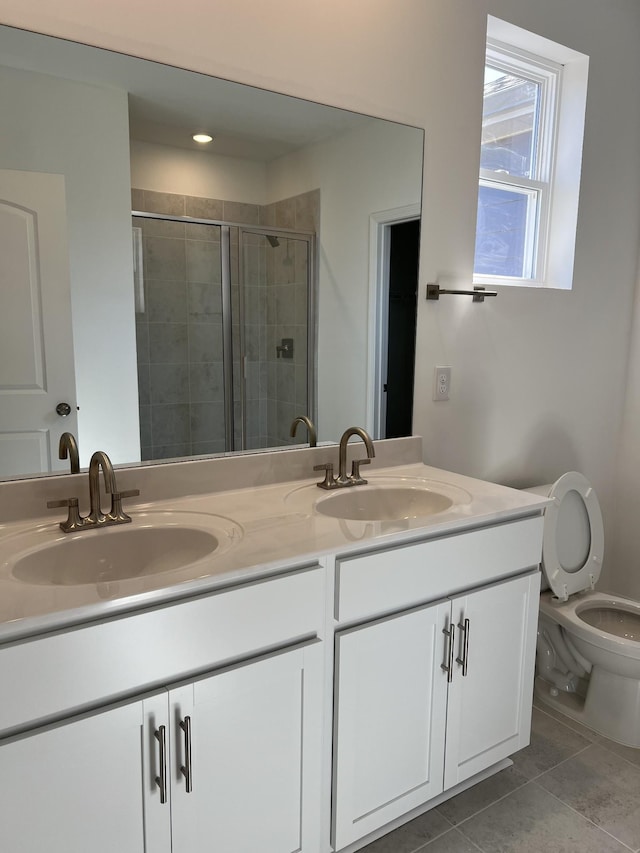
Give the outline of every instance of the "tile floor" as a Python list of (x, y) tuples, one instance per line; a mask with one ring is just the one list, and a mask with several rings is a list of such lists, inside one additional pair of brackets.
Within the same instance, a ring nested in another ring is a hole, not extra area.
[(623, 748), (542, 705), (534, 706), (531, 745), (512, 756), (514, 765), (365, 847), (361, 853), (536, 853), (614, 853), (618, 851), (640, 851), (640, 749)]

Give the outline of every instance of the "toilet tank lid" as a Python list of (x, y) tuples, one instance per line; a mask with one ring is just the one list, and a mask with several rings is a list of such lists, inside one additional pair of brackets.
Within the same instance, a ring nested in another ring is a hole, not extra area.
[[(581, 473), (571, 471), (563, 475), (553, 484), (539, 488), (549, 489), (545, 492), (537, 492), (552, 498), (554, 502), (545, 508), (543, 542), (543, 571), (552, 590), (558, 598), (565, 600), (572, 594), (594, 587), (601, 573), (604, 544), (604, 531), (601, 511), (595, 491), (587, 479)], [(590, 539), (588, 553), (583, 564), (576, 569), (566, 570), (561, 561), (558, 544), (562, 525), (566, 523), (566, 519), (561, 510), (563, 500), (571, 492), (575, 492), (581, 500), (587, 515), (590, 529)]]

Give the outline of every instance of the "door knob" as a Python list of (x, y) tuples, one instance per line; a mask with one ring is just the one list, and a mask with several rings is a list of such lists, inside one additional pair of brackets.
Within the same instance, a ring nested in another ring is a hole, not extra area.
[(71, 407), (67, 402), (62, 402), (57, 404), (56, 408), (56, 412), (59, 416), (63, 417), (67, 417), (71, 412)]

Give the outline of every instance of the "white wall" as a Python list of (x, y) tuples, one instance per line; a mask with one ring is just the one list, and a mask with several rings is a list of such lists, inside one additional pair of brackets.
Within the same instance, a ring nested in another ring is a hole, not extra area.
[(162, 145), (133, 140), (131, 144), (131, 185), (136, 188), (201, 197), (231, 200), (252, 204), (265, 204), (267, 195), (266, 186), (266, 167), (263, 163), (231, 157), (219, 156)]
[[(430, 463), (513, 484), (547, 480), (570, 468), (581, 468), (597, 487), (611, 534), (616, 450), (620, 431), (631, 324), (640, 215), (640, 103), (634, 94), (640, 81), (640, 8), (635, 0), (331, 0), (301, 6), (298, 0), (216, 2), (192, 0), (164, 7), (160, 16), (151, 0), (112, 0), (97, 7), (82, 0), (1, 0), (0, 15), (4, 22), (65, 36), (363, 112), (422, 126), (426, 129), (421, 284), (444, 275), (468, 286), (473, 257), (485, 20), (488, 12), (587, 54), (591, 60), (574, 290), (568, 293), (502, 289), (497, 299), (480, 304), (452, 297), (435, 304), (419, 300), (415, 430), (425, 437), (425, 456)], [(453, 366), (452, 400), (448, 403), (432, 404), (429, 391), (434, 364)], [(620, 592), (631, 585), (632, 566), (615, 572)], [(632, 429), (624, 447), (629, 454), (638, 444)], [(635, 406), (626, 409), (635, 424)], [(637, 525), (632, 517), (627, 536)]]
[(128, 181), (128, 110), (126, 93), (28, 72), (1, 67), (0, 115), (11, 115), (11, 124), (5, 123), (0, 138), (0, 158), (3, 168), (56, 173), (65, 176), (68, 223), (72, 316), (78, 411), (78, 439), (82, 465), (88, 465), (90, 454), (98, 448), (107, 452), (115, 463), (140, 459), (130, 219), (130, 187)]
[(633, 312), (633, 329), (630, 352), (622, 433), (619, 444), (617, 474), (612, 509), (614, 514), (609, 549), (611, 572), (611, 588), (640, 600), (640, 537), (638, 533), (640, 522), (639, 510), (640, 506), (640, 279), (636, 288), (636, 297)]

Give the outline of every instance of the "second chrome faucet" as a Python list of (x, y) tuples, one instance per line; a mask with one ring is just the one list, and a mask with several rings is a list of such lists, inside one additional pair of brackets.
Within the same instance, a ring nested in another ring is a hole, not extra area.
[[(317, 484), (319, 488), (328, 490), (367, 484), (367, 480), (360, 475), (360, 466), (364, 464), (370, 464), (371, 459), (375, 457), (375, 451), (373, 443), (368, 433), (361, 427), (354, 426), (346, 429), (340, 440), (339, 449), (339, 469), (337, 478), (333, 474), (333, 463), (327, 463), (314, 466), (314, 470), (325, 470), (325, 478)], [(351, 474), (347, 474), (347, 445), (351, 436), (357, 436), (363, 441), (367, 454), (367, 458), (355, 459), (352, 462)]]

